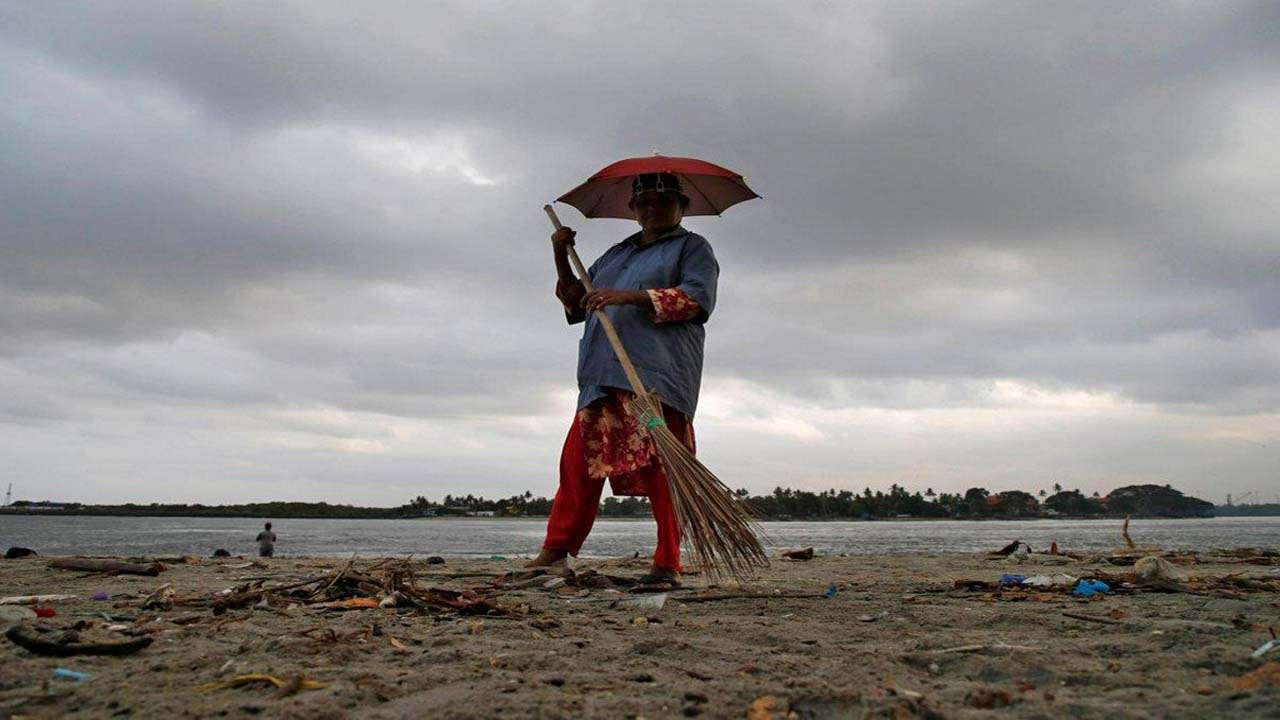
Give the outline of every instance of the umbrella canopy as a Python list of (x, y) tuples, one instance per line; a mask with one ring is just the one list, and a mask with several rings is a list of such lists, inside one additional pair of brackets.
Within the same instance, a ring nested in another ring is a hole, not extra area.
[(632, 219), (634, 216), (628, 205), (631, 198), (632, 180), (637, 175), (663, 172), (678, 175), (690, 203), (684, 212), (684, 216), (705, 215), (719, 215), (730, 206), (759, 196), (747, 186), (742, 176), (727, 169), (698, 159), (654, 155), (622, 160), (609, 165), (593, 175), (585, 182), (557, 199), (576, 208), (589, 218), (609, 218)]

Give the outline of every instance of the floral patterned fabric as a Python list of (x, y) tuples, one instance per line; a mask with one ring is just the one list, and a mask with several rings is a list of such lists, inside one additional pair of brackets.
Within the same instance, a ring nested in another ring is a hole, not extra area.
[[(609, 387), (607, 396), (592, 403), (578, 412), (577, 418), (583, 435), (589, 477), (596, 479), (608, 478), (614, 495), (649, 496), (650, 492), (649, 483), (662, 478), (659, 465), (655, 444), (647, 430), (643, 429), (629, 410), (634, 393)], [(692, 421), (681, 413), (664, 405), (664, 413), (668, 428), (694, 453), (696, 449)]]
[(655, 311), (654, 322), (661, 323), (683, 322), (694, 318), (701, 312), (701, 305), (684, 291), (678, 288), (647, 289)]
[[(583, 436), (589, 476), (594, 479), (608, 478), (614, 495), (650, 496), (649, 482), (662, 477), (653, 439), (628, 410), (634, 393), (616, 388), (607, 388), (607, 395), (580, 410), (577, 417)], [(688, 293), (679, 288), (647, 289), (653, 308), (653, 322), (660, 323), (684, 322), (697, 317), (702, 308)], [(587, 292), (580, 280), (557, 281), (556, 295), (561, 301), (570, 320), (579, 319), (585, 315), (580, 303)], [(664, 405), (664, 415), (669, 429), (694, 452), (695, 446), (692, 423), (687, 416)]]

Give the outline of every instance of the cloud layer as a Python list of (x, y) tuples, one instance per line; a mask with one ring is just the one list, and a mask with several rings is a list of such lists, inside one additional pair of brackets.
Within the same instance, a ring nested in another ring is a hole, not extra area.
[[(418, 494), (553, 492), (557, 454), (572, 411), (575, 340), (550, 293), (554, 278), (540, 205), (612, 160), (653, 151), (703, 157), (737, 168), (766, 199), (686, 223), (712, 240), (723, 269), (721, 302), (710, 327), (699, 440), (706, 462), (733, 486), (998, 488), (1062, 485), (1104, 490), (1125, 481), (1163, 481), (1209, 497), (1270, 487), (1280, 466), (1280, 204), (1280, 49), (1269, 30), (1280, 23), (1275, 3), (1094, 5), (727, 3), (574, 4), (550, 8), (522, 3), (310, 3), (172, 5), (123, 2), (99, 5), (0, 3), (0, 441), (18, 496), (102, 501), (307, 499), (389, 505)], [(630, 230), (624, 221), (585, 221), (566, 208), (585, 255), (595, 255)]]

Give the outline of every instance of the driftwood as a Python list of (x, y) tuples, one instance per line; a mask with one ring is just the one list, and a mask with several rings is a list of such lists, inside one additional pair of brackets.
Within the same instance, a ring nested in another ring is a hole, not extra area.
[(138, 563), (130, 563), (113, 560), (85, 558), (56, 558), (47, 562), (49, 567), (59, 569), (118, 574), (124, 574), (156, 576), (167, 568), (161, 563), (142, 564)]
[(59, 643), (45, 640), (31, 633), (20, 624), (10, 628), (5, 634), (8, 639), (21, 647), (39, 655), (61, 657), (80, 655), (126, 655), (140, 650), (152, 644), (152, 638), (146, 637), (122, 642), (106, 643)]

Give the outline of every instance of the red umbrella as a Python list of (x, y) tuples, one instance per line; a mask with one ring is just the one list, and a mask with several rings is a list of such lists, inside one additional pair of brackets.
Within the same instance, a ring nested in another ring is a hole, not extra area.
[(678, 175), (690, 202), (683, 215), (718, 215), (733, 205), (759, 196), (747, 186), (742, 176), (728, 169), (697, 159), (655, 155), (622, 160), (605, 167), (582, 184), (557, 199), (573, 206), (589, 218), (610, 218), (633, 219), (634, 215), (628, 206), (632, 191), (631, 181), (636, 175), (665, 172)]

